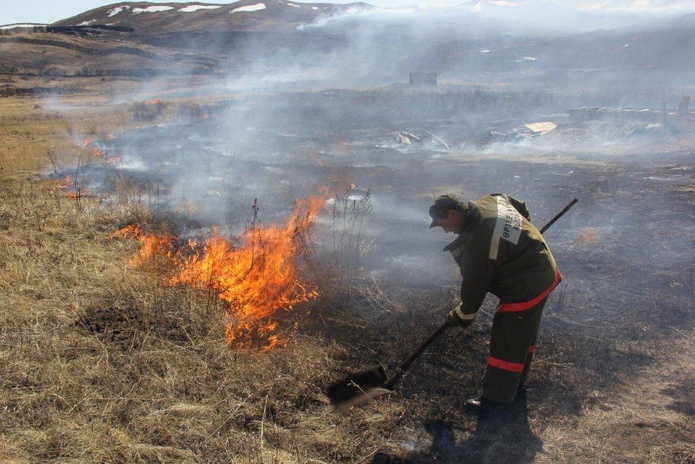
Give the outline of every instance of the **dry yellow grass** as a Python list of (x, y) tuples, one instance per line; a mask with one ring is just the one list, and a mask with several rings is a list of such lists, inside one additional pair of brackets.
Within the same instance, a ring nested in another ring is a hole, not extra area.
[[(86, 157), (90, 154), (82, 145), (85, 138), (99, 136), (127, 126), (129, 122), (129, 115), (126, 106), (116, 106), (104, 111), (104, 98), (71, 97), (61, 102), (24, 97), (26, 98), (3, 98), (0, 102), (0, 123), (2, 127), (2, 142), (0, 146), (0, 164), (5, 178), (20, 175), (32, 174), (45, 169), (59, 168), (73, 164), (81, 157)], [(59, 105), (69, 103), (77, 106), (69, 111), (61, 110)]]
[[(659, 363), (642, 369), (628, 389), (615, 396), (597, 391), (575, 420), (567, 423), (556, 423), (546, 429), (540, 436), (546, 444), (544, 453), (539, 456), (538, 463), (577, 462), (690, 463), (695, 462), (695, 422), (692, 415), (693, 404), (688, 405), (692, 394), (692, 381), (695, 377), (695, 364), (691, 361), (695, 356), (695, 333), (675, 330), (671, 342), (680, 349), (676, 352), (669, 350), (661, 351), (658, 355)], [(673, 397), (682, 399), (674, 404)]]

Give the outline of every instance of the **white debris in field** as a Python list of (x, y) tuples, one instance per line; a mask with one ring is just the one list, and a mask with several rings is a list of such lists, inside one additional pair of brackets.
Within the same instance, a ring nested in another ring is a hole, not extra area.
[(421, 139), (420, 138), (413, 134), (406, 132), (400, 132), (396, 134), (396, 141), (402, 144), (409, 145), (411, 145), (414, 141), (418, 141)]
[(543, 135), (553, 130), (558, 126), (552, 122), (540, 122), (534, 123), (524, 124), (524, 127), (536, 134)]
[(251, 12), (258, 11), (266, 9), (266, 5), (264, 3), (261, 3), (257, 4), (245, 6), (243, 6), (235, 9), (229, 12), (231, 14), (239, 12)]

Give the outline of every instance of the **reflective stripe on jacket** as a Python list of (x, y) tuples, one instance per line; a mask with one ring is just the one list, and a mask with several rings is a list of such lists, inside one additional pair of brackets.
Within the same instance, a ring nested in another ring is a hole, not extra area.
[(540, 232), (529, 220), (530, 216), (524, 202), (502, 194), (490, 194), (476, 201), (468, 202), (461, 233), (444, 251), (450, 251), (459, 266), (462, 276), (461, 297), (463, 314), (475, 314), (489, 291), (499, 298), (501, 308), (511, 308), (515, 305), (534, 301), (546, 292), (545, 298), (561, 279), (553, 256)]

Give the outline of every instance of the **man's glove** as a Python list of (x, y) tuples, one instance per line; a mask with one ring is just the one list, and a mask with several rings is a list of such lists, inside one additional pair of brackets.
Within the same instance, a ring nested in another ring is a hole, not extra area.
[(462, 304), (459, 304), (456, 308), (450, 311), (447, 316), (447, 322), (450, 327), (461, 327), (466, 328), (471, 325), (476, 315), (475, 313), (469, 314), (463, 314)]

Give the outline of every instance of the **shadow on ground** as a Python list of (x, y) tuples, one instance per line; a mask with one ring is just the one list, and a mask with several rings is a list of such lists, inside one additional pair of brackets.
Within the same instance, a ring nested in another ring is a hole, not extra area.
[(428, 449), (415, 452), (408, 456), (395, 458), (384, 454), (376, 454), (371, 464), (438, 463), (481, 463), (486, 464), (512, 463), (516, 464), (533, 463), (538, 453), (542, 451), (543, 443), (539, 437), (533, 433), (529, 426), (526, 393), (519, 393), (514, 403), (497, 410), (487, 412), (479, 416), (475, 430), (469, 438), (457, 445), (452, 424), (442, 420), (429, 420), (424, 425), (425, 429), (432, 437), (432, 443)]

